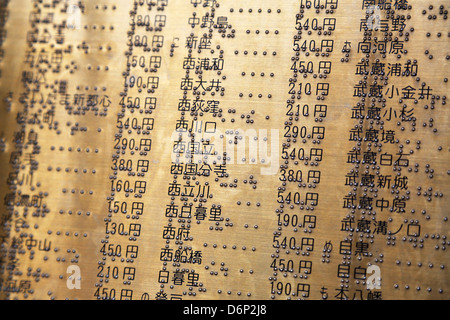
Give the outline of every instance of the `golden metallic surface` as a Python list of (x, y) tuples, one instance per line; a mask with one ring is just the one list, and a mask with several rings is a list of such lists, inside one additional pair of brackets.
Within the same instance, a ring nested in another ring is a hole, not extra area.
[[(450, 288), (448, 238), (449, 115), (446, 104), (449, 52), (448, 1), (381, 1), (319, 0), (285, 1), (249, 0), (240, 2), (228, 0), (40, 1), (12, 0), (2, 5), (2, 44), (0, 88), (0, 188), (1, 202), (0, 295), (2, 299), (211, 299), (253, 300), (320, 299), (448, 299)], [(203, 150), (187, 165), (187, 150)], [(173, 151), (185, 147), (178, 158)], [(177, 158), (183, 168), (176, 172)]]

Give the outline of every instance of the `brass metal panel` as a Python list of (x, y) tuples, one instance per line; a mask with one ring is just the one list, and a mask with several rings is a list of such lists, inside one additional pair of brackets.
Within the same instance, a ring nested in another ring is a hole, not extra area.
[(239, 2), (227, 0), (41, 1), (14, 0), (1, 2), (0, 123), (0, 188), (1, 200), (0, 297), (4, 299), (213, 299), (217, 300), (354, 299), (449, 299), (448, 225), (449, 119), (446, 103), (448, 88), (448, 1), (387, 1), (313, 0), (287, 1), (248, 0)]

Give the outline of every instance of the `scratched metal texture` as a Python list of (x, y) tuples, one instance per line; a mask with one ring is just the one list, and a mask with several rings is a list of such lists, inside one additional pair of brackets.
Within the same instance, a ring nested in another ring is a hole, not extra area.
[[(361, 30), (362, 20), (374, 15), (363, 6), (371, 1), (230, 1), (173, 0), (165, 1), (113, 1), (38, 1), (11, 0), (3, 9), (0, 93), (0, 215), (2, 219), (0, 258), (1, 299), (262, 299), (448, 299), (450, 287), (448, 241), (449, 115), (446, 102), (449, 59), (447, 1), (407, 1), (391, 2), (391, 10), (379, 9), (380, 24)], [(171, 173), (175, 130), (182, 116), (188, 125), (206, 126), (216, 122), (216, 130), (224, 133), (224, 145), (245, 146), (244, 160), (233, 153), (227, 161), (225, 177), (211, 171), (210, 177)], [(256, 136), (260, 147), (279, 143), (272, 159), (277, 168), (270, 174), (263, 174), (271, 165), (252, 158), (249, 147)], [(379, 119), (351, 118), (362, 98), (354, 94), (361, 83), (377, 97), (365, 96), (365, 115), (372, 106), (380, 107)], [(198, 186), (209, 186), (209, 196), (170, 196), (168, 187), (175, 180), (186, 191), (187, 178), (197, 194)], [(206, 108), (180, 113), (179, 104), (184, 95), (189, 100), (219, 101), (219, 113)], [(283, 145), (289, 150), (322, 148), (322, 159), (284, 159)], [(124, 140), (151, 138), (151, 150), (147, 151), (114, 148)], [(201, 58), (220, 59), (222, 66), (186, 73), (189, 55), (197, 67)], [(375, 152), (377, 163), (348, 163), (351, 148), (357, 148), (361, 156)], [(301, 202), (309, 192), (319, 194), (318, 204), (286, 202), (288, 192), (299, 192)], [(117, 191), (118, 180), (129, 181), (133, 190), (136, 181), (146, 181), (145, 193)], [(181, 211), (182, 205), (192, 207), (192, 217), (168, 217), (167, 209), (171, 202)], [(350, 172), (360, 177), (373, 175), (373, 185), (346, 185)], [(395, 162), (401, 152), (408, 165), (380, 165), (380, 155), (391, 154)], [(179, 239), (163, 239), (168, 226), (190, 231)], [(132, 119), (153, 118), (153, 130), (133, 128)], [(138, 235), (110, 233), (113, 225), (128, 231), (131, 224), (141, 224)], [(296, 126), (307, 130), (305, 137), (286, 137), (286, 131)], [(159, 77), (158, 85), (152, 89), (132, 81), (141, 77), (146, 85), (149, 77)], [(303, 73), (294, 67), (295, 57), (307, 67), (311, 60), (314, 72)], [(121, 107), (121, 98), (143, 101), (136, 108)], [(207, 208), (207, 218), (200, 220), (193, 214), (200, 203)], [(148, 172), (137, 175), (137, 161), (148, 160)], [(335, 30), (317, 29), (327, 19), (335, 19)], [(320, 61), (332, 62), (331, 73), (318, 72)], [(356, 208), (344, 208), (345, 197), (354, 193)], [(121, 159), (133, 160), (133, 170), (119, 170)], [(309, 170), (320, 171), (320, 182), (307, 181)], [(289, 170), (302, 171), (302, 182), (289, 179)], [(144, 212), (132, 213), (132, 202), (144, 203)], [(372, 205), (364, 209), (359, 207), (361, 197), (372, 198)], [(157, 98), (155, 109), (144, 107), (146, 97)], [(316, 104), (328, 105), (326, 115), (313, 112)], [(325, 127), (325, 136), (310, 136), (314, 127)], [(377, 52), (363, 53), (357, 44), (364, 42)], [(329, 84), (327, 95), (316, 89), (317, 83)], [(390, 177), (390, 187), (381, 186), (380, 175)], [(326, 52), (323, 40), (333, 40), (333, 51)], [(362, 141), (348, 139), (360, 127)], [(138, 256), (127, 254), (128, 246), (138, 246)], [(162, 250), (170, 249), (173, 255), (164, 263)], [(368, 74), (356, 74), (363, 64), (366, 58)], [(195, 264), (189, 255), (197, 250), (202, 253)], [(406, 66), (418, 67), (416, 75), (405, 73)], [(157, 66), (149, 64), (152, 55), (162, 58)], [(219, 221), (210, 218), (215, 209), (220, 208)], [(191, 53), (187, 45), (188, 38), (195, 39)], [(68, 280), (74, 269), (81, 279)], [(320, 3), (319, 8), (307, 8), (308, 3)], [(314, 214), (315, 225), (304, 219)], [(127, 211), (122, 213), (121, 203), (128, 203)], [(193, 87), (182, 81), (191, 77)], [(344, 245), (351, 241), (352, 246), (347, 252)], [(290, 102), (295, 112), (288, 116)], [(177, 248), (183, 257), (175, 260)], [(147, 36), (147, 47), (139, 46)], [(386, 55), (381, 52), (386, 39)], [(401, 64), (400, 74), (393, 68)], [(385, 73), (379, 73), (380, 62)], [(395, 200), (399, 207), (391, 209)]]

